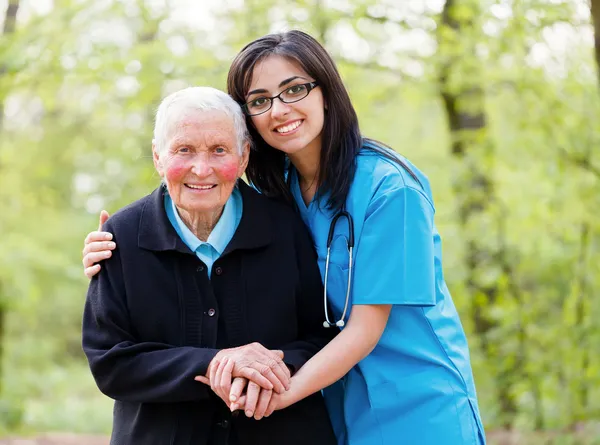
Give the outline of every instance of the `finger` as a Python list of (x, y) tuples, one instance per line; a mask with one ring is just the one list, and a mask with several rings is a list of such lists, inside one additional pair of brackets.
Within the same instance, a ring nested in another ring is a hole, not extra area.
[(284, 352), (280, 350), (270, 350), (270, 352), (275, 354), (275, 358), (276, 360), (282, 368), (284, 374), (288, 376), (288, 378), (291, 378), (291, 373), (289, 369), (283, 360), (284, 358)]
[(194, 378), (194, 380), (205, 384), (209, 386), (210, 386), (210, 381), (208, 378), (199, 375)]
[(221, 386), (222, 381), (221, 378), (224, 370), (229, 360), (226, 356), (219, 364), (215, 373), (214, 377), (211, 375), (211, 386), (216, 394), (221, 398), (223, 398), (222, 395), (223, 392)]
[(213, 359), (209, 366), (210, 371), (209, 374), (209, 379), (211, 386), (212, 389), (214, 390), (214, 388), (215, 376), (220, 363), (221, 362), (217, 359)]
[(94, 241), (84, 245), (83, 253), (84, 256), (92, 252), (101, 252), (108, 251), (112, 250), (116, 248), (116, 243), (112, 241)]
[(268, 363), (275, 374), (283, 384), (285, 388), (285, 390), (289, 390), (290, 384), (291, 374), (290, 370), (286, 364), (284, 363), (282, 359), (278, 357), (275, 361), (275, 363)]
[(233, 412), (237, 410), (243, 409), (246, 403), (246, 395), (242, 395), (238, 400), (237, 402), (231, 404), (230, 406), (231, 412)]
[(250, 367), (245, 367), (239, 370), (239, 376), (247, 379), (257, 384), (265, 389), (272, 390), (274, 385), (265, 377), (261, 373), (255, 369)]
[(272, 390), (264, 390), (263, 388), (260, 392), (254, 415), (255, 420), (259, 420), (263, 418), (272, 398), (273, 392)]
[(93, 231), (88, 234), (85, 239), (84, 244), (89, 244), (90, 242), (99, 241), (108, 241), (112, 240), (112, 235), (110, 232), (98, 231)]
[(235, 361), (230, 358), (227, 362), (222, 365), (223, 367), (222, 373), (220, 378), (221, 382), (220, 386), (224, 401), (229, 405), (231, 387), (232, 385), (232, 372), (234, 367)]
[(259, 396), (260, 390), (261, 390), (260, 386), (253, 382), (249, 382), (246, 393), (245, 413), (247, 417), (253, 417), (255, 411)]
[(84, 272), (87, 278), (91, 279), (94, 276), (100, 271), (101, 267), (99, 264), (93, 266), (85, 268)]
[(273, 384), (274, 390), (278, 393), (282, 393), (289, 388), (289, 380), (290, 378), (280, 365), (278, 361), (271, 357), (266, 359), (266, 362), (258, 364), (259, 372), (269, 380)]
[(283, 360), (284, 356), (284, 352), (281, 350), (270, 350), (270, 352), (275, 353), (278, 357), (279, 359)]
[(278, 397), (277, 395), (273, 395), (266, 410), (264, 414), (264, 417), (269, 417), (276, 410)]
[(229, 398), (230, 402), (235, 402), (241, 397), (242, 393), (248, 382), (248, 380), (240, 377), (236, 377), (233, 381), (232, 386), (231, 384), (230, 394)]
[(83, 264), (85, 268), (90, 267), (112, 256), (112, 251), (108, 250), (106, 251), (89, 253), (84, 256), (83, 260)]
[(102, 210), (99, 217), (99, 222), (98, 231), (102, 231), (102, 227), (107, 220), (108, 220), (109, 216), (108, 212), (106, 210)]

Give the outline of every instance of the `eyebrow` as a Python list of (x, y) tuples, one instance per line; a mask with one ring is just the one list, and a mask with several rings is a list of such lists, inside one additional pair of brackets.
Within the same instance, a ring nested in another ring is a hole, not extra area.
[[(278, 86), (278, 88), (280, 88), (284, 86), (297, 79), (299, 79), (308, 80), (308, 79), (301, 76), (294, 76), (280, 82)], [(268, 91), (264, 89), (256, 89), (247, 93), (247, 96), (260, 93), (268, 93)]]

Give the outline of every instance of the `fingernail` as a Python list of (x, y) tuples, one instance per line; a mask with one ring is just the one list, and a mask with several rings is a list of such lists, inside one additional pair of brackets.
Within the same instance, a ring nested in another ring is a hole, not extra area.
[(111, 249), (116, 247), (116, 244), (113, 242), (109, 242), (108, 244), (108, 248), (110, 248)]
[(104, 253), (104, 257), (105, 257), (107, 258), (111, 256), (111, 251), (108, 251)]
[(108, 240), (112, 240), (112, 234), (109, 233), (105, 235), (105, 239)]
[(237, 396), (233, 395), (230, 395), (230, 400), (231, 402), (235, 402), (237, 400)]
[(246, 410), (245, 412), (247, 416), (248, 417), (252, 417), (253, 415), (253, 411), (249, 410)]
[(233, 412), (237, 410), (238, 409), (238, 405), (236, 404), (231, 404), (230, 408), (231, 410), (231, 412)]

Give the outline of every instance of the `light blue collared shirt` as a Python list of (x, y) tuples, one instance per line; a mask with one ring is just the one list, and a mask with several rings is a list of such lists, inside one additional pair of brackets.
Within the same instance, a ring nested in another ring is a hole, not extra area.
[(210, 277), (213, 264), (222, 254), (234, 235), (241, 219), (243, 207), (241, 193), (236, 186), (226, 203), (222, 214), (219, 220), (210, 234), (206, 242), (199, 240), (189, 229), (182, 220), (171, 197), (166, 192), (164, 202), (168, 218), (179, 236), (182, 240), (197, 256), (207, 267), (208, 275)]

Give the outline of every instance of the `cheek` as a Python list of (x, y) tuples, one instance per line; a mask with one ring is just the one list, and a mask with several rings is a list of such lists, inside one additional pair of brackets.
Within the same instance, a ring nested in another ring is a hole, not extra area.
[(215, 168), (215, 170), (219, 178), (224, 182), (232, 182), (239, 178), (238, 177), (239, 163), (236, 161), (231, 161), (222, 164)]
[(165, 178), (166, 180), (175, 182), (182, 179), (186, 174), (188, 170), (184, 164), (175, 162), (171, 162), (166, 166), (164, 170), (165, 174)]
[(263, 138), (269, 135), (270, 131), (268, 125), (268, 120), (265, 115), (269, 114), (268, 112), (263, 115), (259, 116), (259, 118), (253, 118), (252, 122), (256, 130)]

